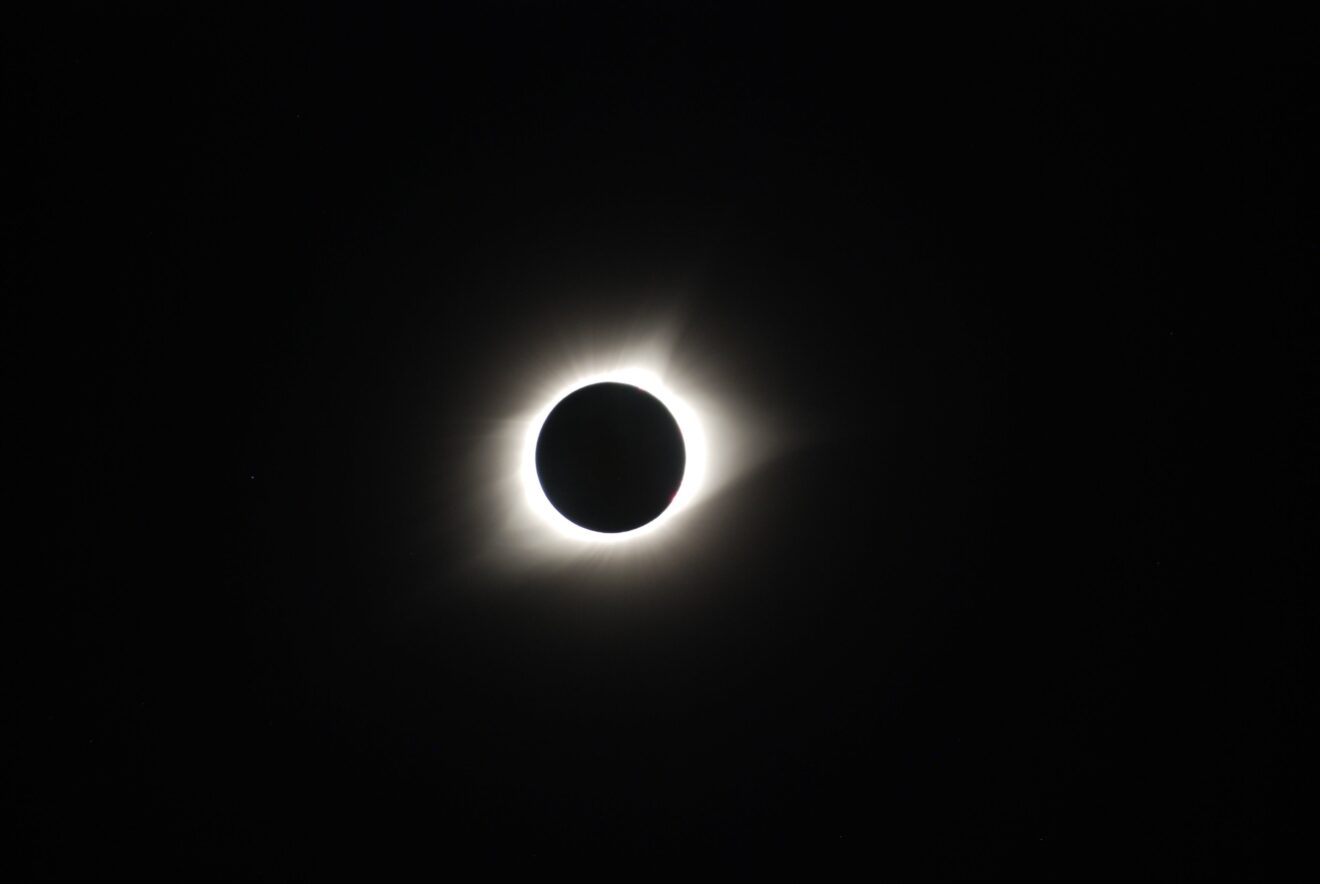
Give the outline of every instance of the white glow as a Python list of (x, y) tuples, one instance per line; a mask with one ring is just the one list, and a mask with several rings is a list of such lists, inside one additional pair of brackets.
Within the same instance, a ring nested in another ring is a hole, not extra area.
[[(587, 543), (613, 543), (632, 540), (658, 530), (698, 498), (706, 473), (707, 447), (702, 424), (696, 412), (683, 398), (667, 387), (656, 373), (640, 368), (633, 367), (598, 373), (577, 379), (554, 395), (529, 422), (523, 443), (521, 463), (522, 483), (528, 506), (555, 531), (567, 539)], [(685, 467), (680, 486), (669, 506), (651, 522), (625, 532), (605, 533), (589, 530), (573, 523), (556, 510), (546, 496), (539, 480), (535, 464), (536, 445), (546, 418), (559, 402), (578, 389), (600, 383), (620, 383), (634, 386), (652, 395), (668, 409), (678, 424), (685, 448)]]
[[(747, 497), (727, 493), (782, 449), (787, 438), (779, 422), (753, 408), (747, 394), (769, 376), (730, 344), (705, 329), (677, 321), (669, 310), (623, 313), (598, 304), (591, 311), (569, 309), (528, 318), (506, 332), (501, 346), (487, 349), (473, 369), (473, 384), (484, 392), (479, 412), (462, 428), (451, 424), (448, 432), (461, 432), (468, 457), (452, 475), (441, 511), (456, 515), (451, 528), (470, 553), (466, 566), (482, 574), (514, 577), (510, 587), (551, 574), (571, 574), (578, 586), (617, 586), (647, 581), (687, 565), (748, 526)], [(611, 534), (590, 531), (567, 520), (547, 500), (535, 471), (535, 446), (547, 414), (567, 395), (583, 386), (608, 381), (632, 384), (655, 396), (674, 416), (684, 440), (685, 468), (680, 487), (669, 507), (654, 520), (631, 531)]]

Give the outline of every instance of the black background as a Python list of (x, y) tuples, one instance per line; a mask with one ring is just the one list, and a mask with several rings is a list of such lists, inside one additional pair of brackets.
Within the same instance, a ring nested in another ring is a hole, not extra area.
[[(1191, 5), (1141, 13), (843, 12), (753, 4), (500, 2), (400, 9), (340, 4), (151, 12), (110, 5), (10, 20), (3, 36), (7, 250), (12, 405), (21, 442), (9, 483), (25, 491), (19, 552), (37, 564), (12, 590), (40, 613), (11, 619), (23, 742), (7, 761), (29, 878), (90, 870), (272, 878), (379, 870), (486, 877), (605, 873), (731, 879), (797, 864), (828, 880), (848, 871), (922, 879), (1262, 880), (1306, 828), (1307, 644), (1316, 524), (1313, 383), (1316, 109), (1305, 28)], [(488, 527), (459, 494), (476, 424), (499, 417), (488, 397), (547, 318), (570, 325), (675, 303), (699, 345), (723, 353), (740, 400), (812, 435), (732, 488), (699, 540), (610, 593), (578, 593), (572, 567), (504, 579), (462, 566)]]

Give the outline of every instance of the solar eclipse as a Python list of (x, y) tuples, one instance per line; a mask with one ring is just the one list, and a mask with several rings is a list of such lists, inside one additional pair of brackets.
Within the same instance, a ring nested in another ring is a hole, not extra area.
[(554, 396), (529, 424), (523, 451), (522, 478), (528, 506), (562, 536), (577, 540), (608, 542), (632, 539), (661, 525), (695, 498), (705, 471), (706, 439), (695, 411), (661, 382), (658, 376), (641, 369), (623, 369), (581, 379)]
[(583, 588), (648, 584), (670, 570), (689, 568), (747, 521), (738, 511), (749, 504), (750, 488), (743, 484), (796, 439), (755, 401), (750, 366), (762, 366), (713, 322), (700, 324), (683, 319), (681, 304), (661, 299), (622, 311), (586, 292), (558, 305), (556, 313), (529, 317), (471, 367), (474, 386), (485, 391), (478, 407), (488, 415), (461, 439), (467, 457), (453, 474), (462, 480), (447, 489), (443, 504), (462, 512), (485, 541), (471, 544), (470, 568), (493, 579), (517, 575), (518, 581), (549, 569), (571, 576)]
[(590, 531), (612, 534), (635, 530), (659, 517), (677, 495), (684, 472), (686, 456), (682, 433), (674, 416), (656, 397), (634, 385), (606, 381), (581, 387), (557, 403), (545, 420), (538, 435), (535, 454), (536, 477), (550, 504), (569, 521)]

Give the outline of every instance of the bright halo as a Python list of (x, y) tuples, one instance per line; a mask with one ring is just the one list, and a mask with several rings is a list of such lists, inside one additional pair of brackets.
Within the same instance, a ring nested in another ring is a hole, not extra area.
[[(564, 387), (545, 404), (528, 423), (522, 446), (520, 474), (527, 504), (534, 514), (558, 534), (570, 540), (588, 543), (614, 543), (632, 540), (660, 529), (697, 498), (704, 482), (707, 460), (707, 446), (702, 424), (695, 410), (681, 397), (668, 387), (656, 373), (639, 368), (627, 368), (585, 376)], [(600, 383), (620, 383), (634, 386), (655, 397), (670, 413), (678, 424), (685, 451), (685, 466), (679, 488), (669, 506), (650, 522), (628, 531), (611, 533), (593, 531), (571, 522), (550, 503), (540, 482), (535, 463), (536, 448), (544, 422), (556, 405), (576, 390)]]
[[(710, 339), (698, 328), (681, 329), (661, 312), (643, 319), (592, 317), (591, 321), (542, 315), (507, 337), (507, 349), (489, 352), (479, 372), (489, 378), (485, 403), (489, 419), (469, 423), (469, 458), (459, 474), (463, 480), (446, 488), (468, 494), (466, 504), (446, 510), (467, 514), (451, 528), (472, 553), (469, 565), (491, 574), (523, 574), (566, 567), (584, 585), (600, 580), (610, 586), (651, 578), (692, 561), (747, 515), (734, 513), (746, 498), (728, 493), (783, 448), (787, 437), (778, 422), (751, 408), (738, 391), (750, 387), (747, 358), (738, 358), (727, 343)], [(685, 451), (684, 473), (672, 503), (651, 522), (626, 532), (602, 533), (575, 524), (553, 507), (542, 488), (535, 464), (536, 444), (549, 413), (571, 392), (602, 381), (631, 384), (654, 396), (677, 422)]]

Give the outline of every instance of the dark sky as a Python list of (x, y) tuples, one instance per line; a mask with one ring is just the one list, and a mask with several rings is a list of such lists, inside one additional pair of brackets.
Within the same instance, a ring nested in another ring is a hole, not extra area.
[[(11, 757), (28, 880), (121, 869), (190, 879), (319, 877), (351, 870), (542, 878), (557, 873), (736, 880), (768, 868), (921, 880), (1253, 880), (1309, 830), (1293, 805), (1310, 790), (1296, 760), (1310, 740), (1303, 687), (1317, 523), (1314, 386), (1316, 225), (1313, 63), (1299, 28), (1187, 6), (1157, 13), (840, 12), (750, 4), (496, 2), (187, 7), (167, 13), (69, 5), (43, 21), (5, 14), (4, 139), (18, 156), (5, 175), (6, 287), (22, 448), (10, 467), (38, 491), (19, 537), (41, 566), (10, 588), (37, 596), (39, 616), (17, 620), (24, 751)], [(588, 593), (582, 566), (528, 567), (515, 576), (472, 565), (493, 529), (469, 464), (543, 335), (678, 315), (687, 353), (724, 368), (720, 397), (803, 436), (726, 490), (694, 536)], [(1247, 551), (1247, 534), (1265, 524), (1269, 547)]]

